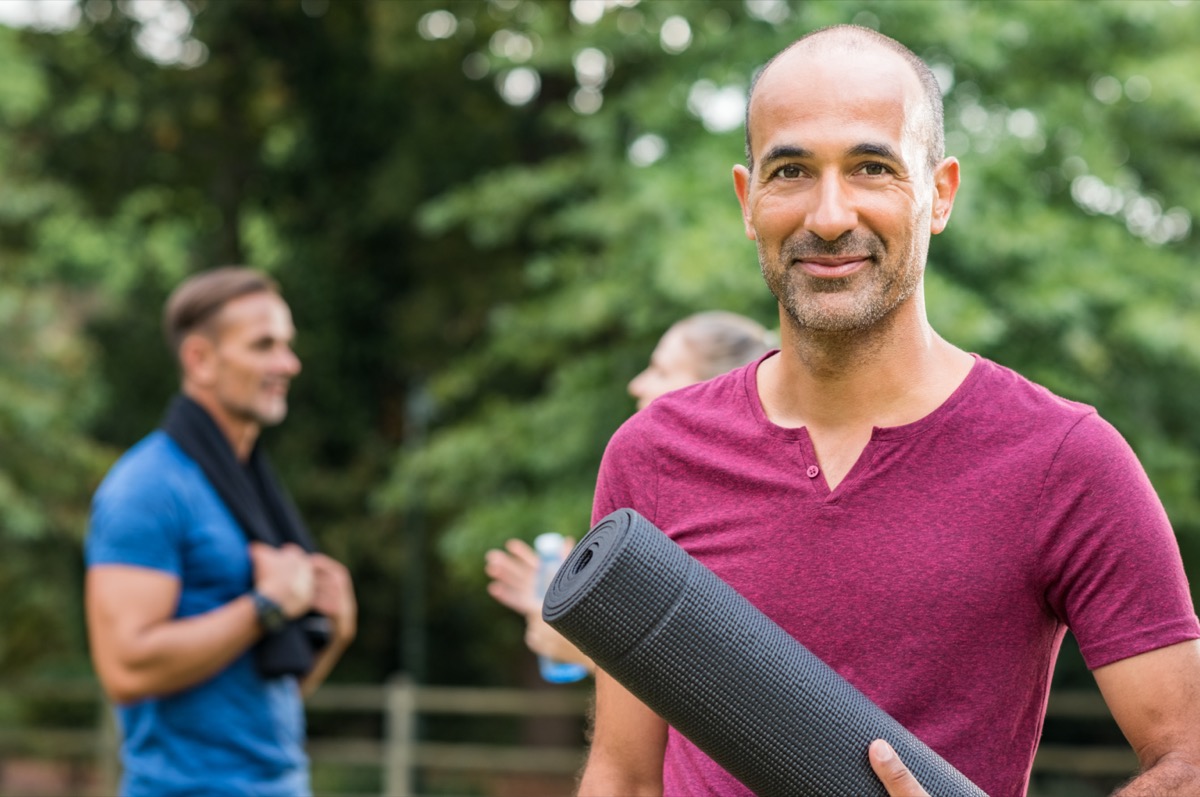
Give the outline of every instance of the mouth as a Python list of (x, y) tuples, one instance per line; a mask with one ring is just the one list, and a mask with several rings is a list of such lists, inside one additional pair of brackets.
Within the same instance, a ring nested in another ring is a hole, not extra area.
[(872, 259), (870, 255), (851, 255), (834, 257), (824, 256), (802, 257), (794, 260), (793, 264), (811, 276), (827, 279), (845, 278), (867, 267)]

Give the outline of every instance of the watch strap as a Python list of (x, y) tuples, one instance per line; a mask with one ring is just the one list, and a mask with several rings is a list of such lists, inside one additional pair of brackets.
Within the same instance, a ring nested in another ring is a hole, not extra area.
[(287, 618), (279, 604), (256, 590), (251, 590), (250, 595), (253, 601), (257, 619), (262, 629), (269, 634), (275, 633), (283, 629), (288, 622)]

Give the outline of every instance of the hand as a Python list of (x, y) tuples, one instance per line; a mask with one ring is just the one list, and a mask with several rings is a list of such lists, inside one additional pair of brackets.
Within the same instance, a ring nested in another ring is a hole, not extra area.
[(927, 793), (911, 774), (889, 744), (881, 739), (877, 739), (869, 746), (869, 759), (872, 768), (891, 797), (930, 797)]
[(317, 553), (309, 556), (313, 568), (314, 584), (313, 598), (311, 608), (329, 619), (333, 627), (333, 642), (345, 648), (356, 636), (357, 606), (351, 578), (348, 570), (344, 565), (325, 555)]
[(307, 553), (297, 545), (289, 543), (277, 548), (263, 543), (253, 542), (248, 546), (253, 567), (255, 589), (266, 597), (276, 602), (289, 619), (294, 619), (306, 613), (312, 605), (314, 594), (314, 579), (313, 566)]
[(594, 663), (573, 644), (544, 621), (539, 612), (526, 616), (525, 644), (535, 653), (558, 661), (585, 665), (590, 672), (594, 671)]
[(509, 539), (505, 544), (505, 550), (490, 549), (485, 556), (485, 572), (492, 580), (487, 587), (489, 594), (499, 602), (518, 613), (527, 616), (541, 611), (541, 601), (536, 595), (536, 583), (539, 561), (537, 554), (529, 545), (518, 539)]

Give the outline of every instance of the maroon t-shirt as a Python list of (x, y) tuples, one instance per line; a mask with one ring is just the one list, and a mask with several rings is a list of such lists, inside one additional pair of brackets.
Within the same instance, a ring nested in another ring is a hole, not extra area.
[[(1200, 636), (1176, 540), (1155, 492), (1127, 442), (1089, 406), (1061, 399), (1004, 367), (979, 357), (969, 375), (943, 405), (922, 420), (901, 427), (877, 428), (856, 464), (834, 491), (828, 489), (806, 429), (776, 427), (764, 414), (756, 388), (757, 363), (658, 399), (619, 428), (606, 449), (597, 484), (593, 521), (623, 506), (640, 512), (993, 797), (1024, 795), (1041, 729), (1054, 660), (1067, 628), (1075, 634), (1087, 665), (1093, 669), (1130, 656)], [(663, 763), (666, 795), (736, 795), (750, 792), (672, 729)]]

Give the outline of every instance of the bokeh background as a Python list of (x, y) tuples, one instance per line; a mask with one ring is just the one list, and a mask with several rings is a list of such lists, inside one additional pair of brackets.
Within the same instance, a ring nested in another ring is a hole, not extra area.
[[(932, 65), (945, 91), (948, 151), (962, 161), (963, 184), (949, 230), (932, 243), (927, 289), (930, 318), (945, 337), (1100, 410), (1130, 441), (1162, 495), (1194, 582), (1200, 585), (1200, 246), (1194, 227), (1200, 204), (1200, 4), (1187, 0), (976, 2), (741, 0), (0, 0), (0, 679), (89, 679), (81, 606), (82, 542), (91, 492), (116, 456), (156, 425), (177, 380), (159, 331), (160, 306), (171, 287), (190, 272), (220, 264), (249, 263), (277, 276), (294, 311), (303, 366), (286, 424), (266, 436), (278, 467), (326, 550), (352, 568), (361, 606), (361, 632), (333, 681), (377, 684), (400, 671), (425, 684), (512, 686), (537, 682), (519, 622), (483, 593), (482, 553), (509, 536), (586, 532), (594, 474), (607, 437), (634, 408), (624, 389), (670, 322), (694, 310), (726, 308), (778, 325), (731, 189), (730, 167), (743, 157), (743, 107), (752, 70), (798, 35), (821, 25), (853, 21), (898, 37)], [(1087, 683), (1081, 663), (1065, 650), (1059, 681)], [(18, 728), (24, 716), (19, 698), (4, 698), (0, 716)]]

